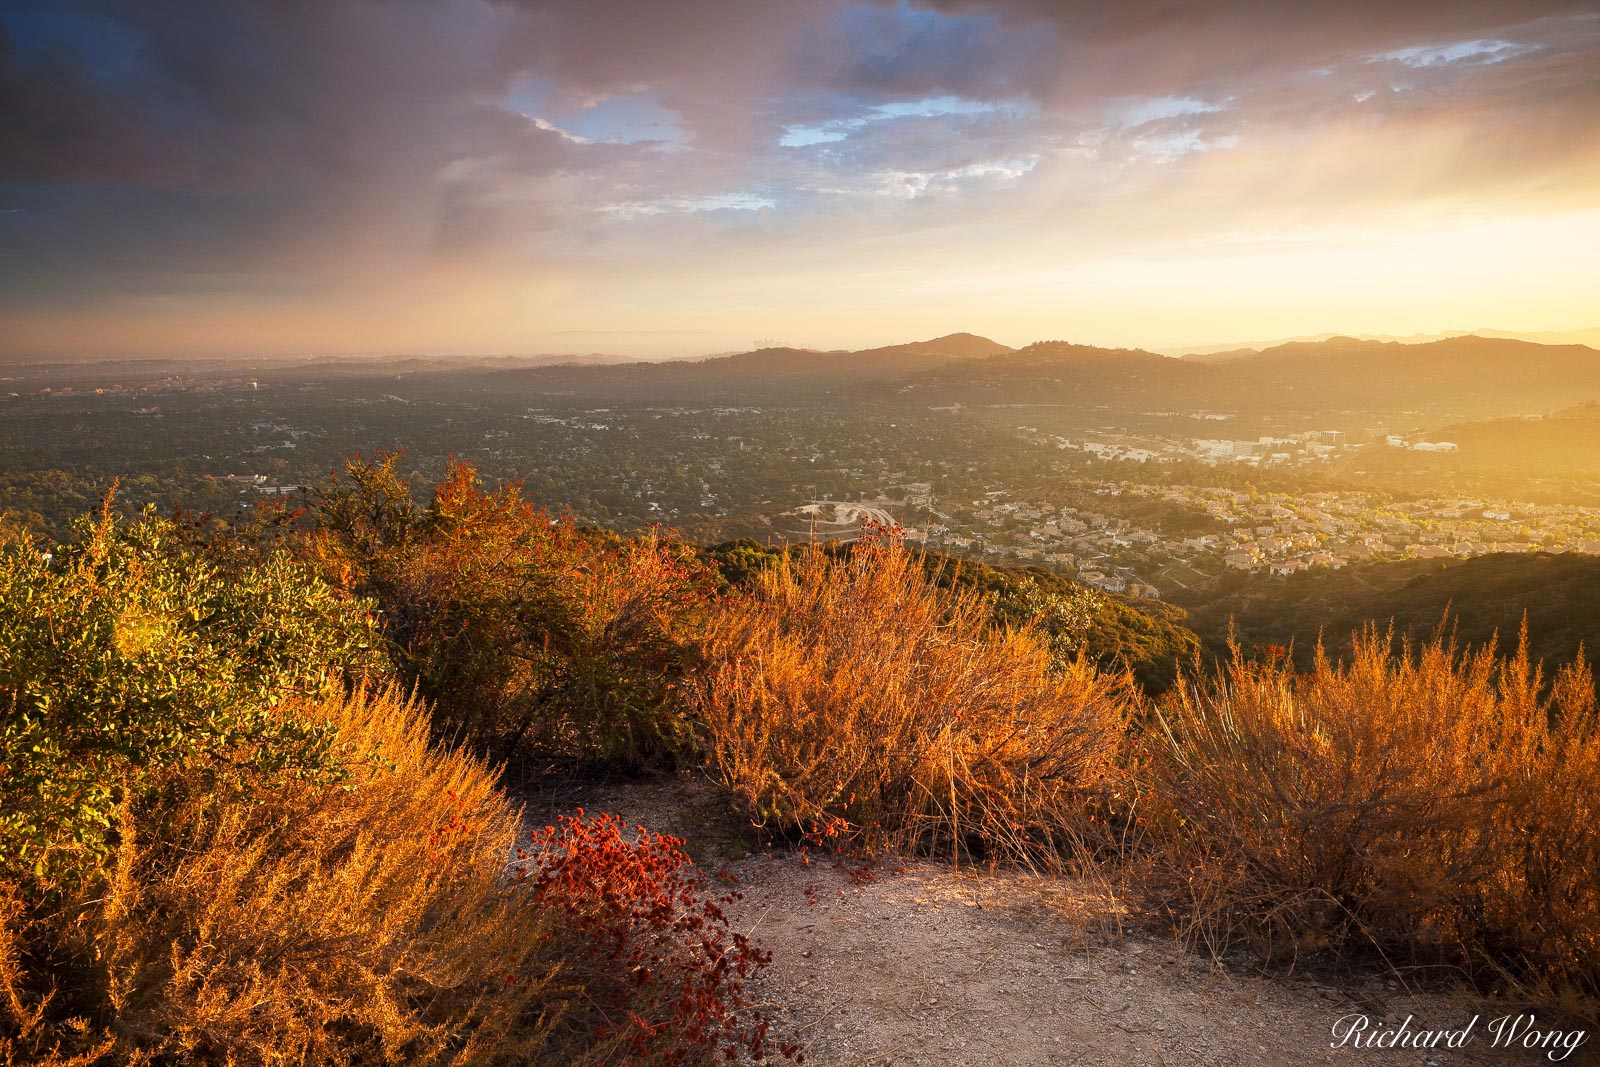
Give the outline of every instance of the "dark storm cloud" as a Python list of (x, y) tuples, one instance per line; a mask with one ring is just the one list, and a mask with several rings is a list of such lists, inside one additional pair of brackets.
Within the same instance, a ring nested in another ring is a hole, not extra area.
[(944, 94), (989, 99), (1035, 90), (1047, 82), (1060, 57), (1060, 43), (1047, 24), (1044, 29), (1007, 25), (992, 13), (980, 9), (949, 15), (897, 5), (855, 7), (802, 41), (797, 65), (807, 77), (828, 88), (889, 99), (904, 99)]
[(1216, 45), (1221, 58), (1237, 61), (1273, 53), (1295, 62), (1319, 54), (1375, 50), (1387, 42), (1442, 36), (1471, 36), (1500, 27), (1523, 24), (1551, 15), (1579, 13), (1595, 9), (1585, 0), (1414, 0), (1402, 4), (1384, 0), (1341, 0), (1337, 3), (1285, 3), (1280, 0), (1154, 0), (1142, 3), (1101, 3), (1096, 0), (918, 0), (916, 6), (953, 14), (985, 13), (1009, 22), (1048, 22), (1060, 27), (1066, 37), (1087, 46), (1121, 48), (1182, 34), (1194, 44)]
[(144, 117), (129, 98), (107, 95), (79, 56), (56, 50), (27, 62), (4, 22), (0, 24), (0, 180), (47, 182), (85, 180), (107, 172), (123, 172), (150, 181), (159, 171), (145, 149)]

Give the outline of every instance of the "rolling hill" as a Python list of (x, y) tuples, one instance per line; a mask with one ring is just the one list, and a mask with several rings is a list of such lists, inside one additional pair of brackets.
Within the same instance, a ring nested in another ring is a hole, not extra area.
[(1432, 436), (1457, 443), (1458, 452), (1451, 456), (1459, 470), (1499, 474), (1600, 476), (1600, 404), (1590, 402), (1539, 419), (1501, 419), (1444, 427)]
[(1600, 397), (1600, 352), (1582, 345), (1544, 345), (1520, 340), (1466, 336), (1418, 344), (1335, 338), (1327, 341), (1286, 344), (1213, 366), (1233, 393), (1290, 408), (1454, 412), (1478, 415), (1533, 414)]
[(984, 359), (950, 364), (912, 376), (894, 386), (895, 394), (902, 399), (924, 403), (1007, 404), (1069, 403), (1087, 406), (1110, 405), (1132, 408), (1163, 406), (1190, 396), (1219, 394), (1219, 381), (1214, 369), (1135, 349), (1108, 349), (1051, 340)]
[(910, 377), (896, 388), (900, 395), (934, 403), (1044, 404), (1068, 403), (1141, 409), (1164, 408), (1318, 412), (1407, 412), (1435, 418), (1477, 418), (1538, 413), (1600, 397), (1600, 352), (1580, 345), (1552, 346), (1517, 340), (1468, 336), (1418, 344), (1337, 338), (1315, 342), (1294, 342), (1259, 351), (1177, 359), (1140, 350), (1112, 349), (1048, 342), (985, 359), (945, 365)]
[(860, 351), (824, 351), (790, 348), (770, 348), (694, 361), (644, 362), (602, 367), (565, 366), (509, 370), (497, 375), (495, 387), (549, 393), (562, 393), (601, 399), (640, 399), (690, 401), (710, 399), (761, 401), (823, 395), (871, 383), (898, 379), (959, 361), (974, 361), (1011, 352), (1009, 347), (972, 334), (959, 333), (929, 340)]
[(1112, 349), (1050, 340), (1015, 350), (973, 334), (954, 334), (930, 340), (856, 351), (771, 348), (698, 360), (485, 369), (486, 390), (532, 401), (539, 396), (568, 396), (601, 404), (617, 401), (751, 403), (858, 399), (920, 405), (1058, 405), (1132, 411), (1197, 410), (1273, 413), (1404, 415), (1409, 423), (1446, 424), (1539, 414), (1600, 398), (1600, 351), (1579, 345), (1544, 345), (1522, 340), (1465, 336), (1414, 344), (1345, 338), (1289, 343), (1261, 350), (1176, 358), (1137, 349)]
[(1224, 653), (1230, 621), (1244, 648), (1293, 644), (1297, 664), (1308, 668), (1319, 633), (1332, 654), (1348, 652), (1350, 634), (1370, 620), (1385, 626), (1392, 618), (1398, 635), (1425, 640), (1448, 614), (1461, 642), (1479, 647), (1497, 633), (1502, 647), (1514, 644), (1525, 613), (1528, 623), (1531, 655), (1552, 666), (1572, 660), (1581, 644), (1590, 655), (1600, 644), (1600, 557), (1578, 553), (1488, 554), (1470, 559), (1409, 561), (1371, 564), (1330, 572), (1301, 574), (1288, 579), (1234, 574), (1203, 593), (1176, 593), (1172, 599), (1189, 610), (1188, 622), (1214, 654)]

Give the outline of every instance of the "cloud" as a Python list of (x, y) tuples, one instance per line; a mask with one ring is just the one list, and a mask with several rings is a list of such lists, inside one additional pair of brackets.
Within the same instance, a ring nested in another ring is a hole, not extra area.
[(689, 5), (623, 0), (62, 0), (9, 5), (0, 16), (0, 182), (10, 214), (0, 228), (0, 305), (107, 307), (152, 293), (290, 307), (304, 295), (431, 291), (441, 277), (462, 288), (521, 277), (604, 290), (604, 278), (690, 271), (733, 253), (772, 262), (815, 256), (855, 262), (862, 248), (918, 247), (926, 234), (969, 247), (1109, 248), (1159, 240), (1224, 239), (1341, 219), (1426, 218), (1593, 207), (1600, 164), (1600, 19), (1589, 4), (1559, 0), (1358, 0), (1330, 6), (1227, 0), (1107, 4), (1085, 0), (707, 0)]
[(634, 201), (602, 205), (599, 209), (602, 213), (622, 219), (626, 219), (670, 213), (697, 214), (704, 212), (737, 211), (760, 211), (775, 208), (777, 203), (771, 198), (754, 192), (736, 191), (726, 193), (692, 197), (663, 197), (647, 201)]
[(1474, 39), (1439, 45), (1413, 46), (1392, 51), (1373, 57), (1373, 61), (1394, 60), (1411, 67), (1429, 67), (1466, 62), (1471, 63), (1500, 63), (1536, 50), (1540, 46), (1527, 44), (1521, 45), (1509, 41)]
[(1037, 156), (1019, 159), (982, 161), (943, 171), (879, 171), (869, 176), (878, 194), (903, 199), (916, 199), (924, 196), (957, 193), (970, 183), (1008, 184), (1016, 181), (1035, 168), (1038, 161)]
[(1029, 110), (1028, 102), (1015, 100), (1000, 102), (970, 100), (948, 95), (917, 100), (896, 101), (868, 106), (859, 114), (812, 124), (787, 125), (778, 143), (784, 147), (802, 147), (845, 140), (852, 132), (876, 123), (905, 118), (936, 118), (990, 114), (1003, 110)]
[(7, 24), (0, 21), (0, 174), (8, 181), (52, 182), (85, 180), (109, 168), (132, 173), (145, 181), (159, 181), (161, 169), (154, 155), (145, 149), (146, 123), (134, 99), (107, 91), (80, 56), (58, 49), (27, 57)]

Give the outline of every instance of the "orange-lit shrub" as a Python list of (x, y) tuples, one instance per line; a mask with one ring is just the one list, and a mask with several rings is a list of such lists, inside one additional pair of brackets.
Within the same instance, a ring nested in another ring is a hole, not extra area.
[(1527, 709), (1530, 719), (1521, 757), (1513, 762), (1504, 799), (1495, 813), (1495, 874), (1482, 886), (1474, 907), (1483, 914), (1484, 939), (1497, 965), (1515, 975), (1536, 994), (1592, 1018), (1600, 1018), (1600, 732), (1592, 673), (1582, 658), (1559, 670), (1547, 699)]
[(174, 774), (150, 803), (123, 809), (118, 852), (103, 896), (41, 911), (0, 886), (0, 1062), (196, 1064), (596, 1064), (701, 1062), (730, 1047), (765, 1051), (766, 1026), (748, 1015), (739, 980), (763, 962), (753, 947), (728, 932), (715, 900), (704, 897), (671, 841), (624, 843), (612, 823), (567, 822), (536, 837), (534, 854), (513, 868), (521, 815), (496, 788), (493, 774), (472, 758), (430, 746), (425, 710), (388, 693), (303, 707), (331, 724), (351, 773), (343, 784), (246, 776), (227, 785)]
[(504, 868), (518, 828), (518, 813), (497, 793), (492, 774), (470, 758), (429, 748), (424, 710), (388, 694), (326, 701), (299, 713), (323, 717), (333, 729), (350, 774), (343, 784), (248, 775), (228, 783), (173, 774), (143, 804), (125, 807), (118, 825), (120, 843), (102, 899), (79, 901), (53, 916), (18, 916), (12, 935), (26, 940), (27, 950), (6, 980), (16, 996), (5, 1045), (12, 1055), (104, 1049), (94, 1062), (273, 1063), (477, 1062), (501, 1051), (535, 1055), (547, 1047), (559, 1018), (544, 1009), (562, 996), (548, 915), (520, 905), (504, 889)]
[(1487, 649), (1464, 655), (1439, 638), (1413, 649), (1369, 630), (1357, 638), (1349, 664), (1334, 664), (1320, 653), (1310, 674), (1296, 674), (1285, 658), (1252, 663), (1239, 654), (1212, 679), (1186, 679), (1165, 698), (1148, 756), (1151, 825), (1163, 883), (1197, 935), (1217, 948), (1245, 939), (1269, 958), (1292, 959), (1301, 951), (1380, 952), (1392, 962), (1413, 960), (1554, 982), (1566, 991), (1593, 996), (1600, 973), (1600, 772), (1592, 679), (1582, 662), (1565, 669), (1549, 688), (1522, 650), (1506, 659)]
[(395, 661), (404, 677), (435, 703), (439, 735), (506, 759), (522, 753), (622, 764), (671, 762), (685, 735), (677, 689), (693, 654), (686, 638), (700, 618), (711, 584), (686, 550), (655, 537), (622, 541), (579, 529), (567, 518), (555, 518), (523, 500), (515, 482), (485, 491), (470, 466), (453, 462), (427, 507), (416, 504), (391, 452), (370, 461), (352, 460), (317, 494), (314, 513), (319, 526), (309, 548), (333, 580), (376, 600)]
[(698, 687), (698, 715), (712, 767), (761, 819), (777, 829), (818, 830), (861, 847), (995, 855), (1052, 864), (1060, 844), (1079, 829), (1090, 806), (1110, 790), (1130, 700), (1126, 677), (1099, 674), (1085, 660), (1053, 661), (1049, 645), (1029, 629), (993, 628), (989, 606), (976, 592), (940, 590), (897, 539), (879, 533), (838, 559), (815, 546), (754, 576), (747, 592), (731, 596), (706, 628), (709, 666)]

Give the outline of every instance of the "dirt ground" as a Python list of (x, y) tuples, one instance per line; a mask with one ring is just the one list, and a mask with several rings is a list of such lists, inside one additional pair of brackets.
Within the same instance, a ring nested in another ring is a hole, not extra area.
[[(807, 863), (791, 851), (767, 852), (707, 785), (679, 778), (591, 790), (576, 800), (591, 812), (615, 812), (632, 823), (686, 838), (688, 852), (709, 871), (726, 870), (738, 878), (745, 897), (732, 919), (775, 958), (759, 984), (781, 1031), (797, 1037), (814, 1065), (921, 1065), (1177, 1067), (1181, 1065), (1408, 1064), (1429, 1067), (1550, 1063), (1545, 1051), (1493, 1049), (1487, 1023), (1511, 1008), (1484, 1008), (1440, 990), (1408, 988), (1392, 978), (1262, 975), (1243, 965), (1224, 969), (1146, 927), (1109, 882), (1040, 878), (1017, 872), (971, 871), (926, 861), (881, 866), (864, 882), (822, 859)], [(1340, 1018), (1364, 1013), (1378, 1029), (1412, 1017), (1411, 1030), (1460, 1029), (1480, 1012), (1474, 1040), (1459, 1050), (1331, 1048), (1332, 1029)], [(573, 795), (530, 803), (530, 820), (575, 806)], [(1593, 1034), (1567, 1064), (1598, 1062)]]

